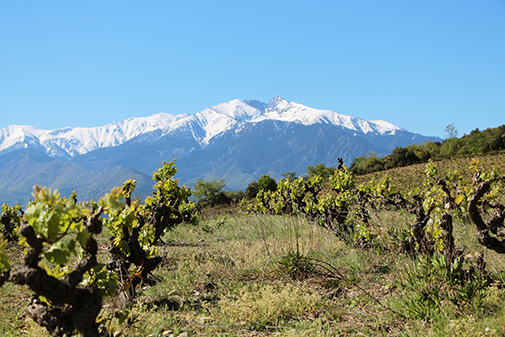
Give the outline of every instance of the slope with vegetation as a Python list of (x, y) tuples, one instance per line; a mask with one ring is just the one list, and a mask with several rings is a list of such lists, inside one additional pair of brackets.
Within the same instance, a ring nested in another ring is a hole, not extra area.
[[(197, 205), (189, 199), (190, 191), (173, 178), (176, 171), (174, 163), (165, 164), (152, 175), (155, 182), (153, 195), (142, 202), (131, 198), (136, 182), (130, 179), (98, 202), (78, 202), (75, 194), (63, 199), (43, 187), (35, 190), (34, 199), (24, 210), (19, 206), (2, 206), (1, 227), (6, 239), (0, 249), (0, 309), (3, 317), (0, 332), (5, 335), (45, 335), (61, 336), (79, 333), (85, 336), (111, 335), (118, 336), (262, 336), (331, 336), (354, 335), (392, 336), (450, 335), (461, 336), (501, 336), (505, 334), (504, 288), (505, 218), (505, 177), (503, 168), (493, 168), (503, 157), (491, 156), (479, 159), (440, 162), (398, 169), (376, 177), (356, 176), (341, 163), (336, 169), (318, 165), (310, 166), (306, 178), (289, 171), (279, 182), (265, 175), (249, 186), (249, 192), (223, 193), (224, 181), (198, 181), (193, 192)], [(408, 181), (394, 180), (407, 175)], [(194, 209), (201, 211), (198, 222)]]
[(446, 140), (442, 142), (426, 142), (422, 144), (415, 144), (404, 147), (398, 147), (393, 150), (391, 154), (381, 158), (372, 153), (367, 156), (356, 157), (351, 164), (351, 170), (356, 174), (363, 174), (386, 170), (398, 167), (402, 167), (414, 164), (425, 163), (431, 160), (438, 161), (443, 160), (447, 160), (459, 157), (465, 157), (498, 152), (505, 150), (505, 125), (495, 128), (490, 128), (483, 131), (476, 129), (469, 134), (459, 138), (455, 125), (451, 124), (446, 127)]

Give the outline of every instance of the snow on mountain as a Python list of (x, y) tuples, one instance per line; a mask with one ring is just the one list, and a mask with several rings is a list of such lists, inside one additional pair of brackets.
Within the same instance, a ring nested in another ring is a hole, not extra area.
[(204, 145), (208, 144), (211, 139), (218, 134), (222, 132), (232, 128), (239, 123), (236, 119), (226, 114), (221, 113), (213, 109), (209, 108), (194, 115), (195, 117), (195, 121), (201, 126), (205, 134), (203, 138), (196, 139)]
[(267, 104), (257, 101), (250, 101), (237, 99), (214, 106), (192, 115), (184, 114), (174, 115), (163, 113), (156, 114), (148, 117), (138, 117), (108, 124), (100, 127), (86, 128), (81, 127), (52, 130), (44, 130), (29, 126), (9, 126), (0, 130), (0, 152), (21, 147), (30, 147), (45, 148), (46, 153), (53, 157), (71, 157), (89, 152), (99, 148), (111, 147), (119, 145), (139, 135), (154, 131), (160, 130), (159, 137), (178, 131), (188, 132), (203, 146), (207, 145), (212, 138), (230, 129), (238, 129), (246, 123), (255, 123), (267, 120), (274, 120), (297, 123), (305, 125), (322, 124), (329, 124), (364, 133), (393, 134), (402, 128), (384, 121), (367, 121), (357, 118), (340, 114), (329, 110), (320, 110), (308, 107), (298, 103), (285, 101), (281, 96), (276, 96)]
[(237, 120), (237, 121), (248, 122), (255, 119), (260, 117), (264, 113), (266, 105), (263, 103), (256, 101), (247, 101), (237, 99), (217, 105), (209, 109), (221, 114), (228, 116)]
[(104, 126), (91, 128), (76, 127), (74, 128), (65, 128), (54, 130), (44, 130), (29, 126), (10, 126), (0, 130), (0, 152), (11, 148), (15, 148), (33, 146), (39, 146), (44, 147), (49, 155), (56, 157), (73, 156), (89, 152), (98, 148), (117, 146), (132, 138), (144, 133), (158, 129), (162, 129), (180, 119), (188, 117), (184, 114), (174, 116), (169, 114), (156, 114), (149, 117), (130, 118), (124, 121), (111, 123)]
[(306, 125), (321, 124), (330, 124), (365, 133), (374, 132), (381, 134), (393, 134), (397, 131), (403, 129), (391, 123), (380, 121), (366, 121), (358, 118), (340, 114), (329, 110), (320, 110), (308, 107), (299, 103), (289, 102), (278, 96), (271, 100), (266, 109), (266, 113), (254, 121), (267, 119), (294, 122)]

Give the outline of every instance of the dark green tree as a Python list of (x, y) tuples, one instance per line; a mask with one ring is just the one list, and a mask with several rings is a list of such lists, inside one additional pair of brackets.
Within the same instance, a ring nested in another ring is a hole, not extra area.
[(275, 191), (277, 188), (277, 184), (275, 179), (269, 176), (271, 175), (268, 174), (263, 174), (257, 181), (258, 190), (269, 191)]
[(292, 181), (296, 179), (296, 172), (284, 172), (280, 174), (282, 175), (281, 176), (285, 179), (290, 180), (288, 181)]
[(252, 181), (254, 182), (249, 183), (245, 190), (245, 194), (244, 195), (246, 199), (254, 199), (259, 191), (257, 181)]
[(406, 147), (396, 147), (388, 158), (389, 159), (385, 166), (386, 169), (397, 167), (402, 167), (410, 165), (418, 162), (419, 160), (412, 148)]
[(194, 197), (195, 201), (199, 207), (205, 207), (207, 206), (212, 207), (217, 205), (221, 205), (230, 203), (230, 199), (223, 190), (225, 186), (225, 178), (210, 180), (197, 179), (194, 185), (192, 194)]
[(254, 199), (260, 190), (267, 191), (275, 191), (277, 188), (277, 184), (275, 180), (268, 174), (264, 174), (257, 180), (250, 183), (246, 188), (245, 193), (245, 197), (248, 199)]
[(322, 177), (324, 181), (325, 180), (328, 180), (330, 176), (334, 173), (335, 169), (336, 168), (331, 166), (327, 167), (322, 163), (320, 163), (315, 165), (307, 167), (307, 175), (309, 179), (317, 175)]

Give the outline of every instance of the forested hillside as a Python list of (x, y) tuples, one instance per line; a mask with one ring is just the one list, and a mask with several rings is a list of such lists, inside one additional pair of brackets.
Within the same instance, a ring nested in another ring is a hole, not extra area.
[(447, 138), (442, 142), (433, 142), (429, 141), (421, 144), (415, 144), (404, 147), (398, 147), (393, 150), (391, 154), (384, 157), (379, 157), (371, 152), (369, 155), (355, 158), (351, 165), (351, 170), (357, 174), (362, 174), (386, 170), (393, 168), (406, 166), (419, 163), (424, 163), (431, 159), (435, 161), (444, 160), (460, 157), (466, 157), (474, 155), (490, 153), (505, 150), (505, 125), (495, 128), (491, 128), (481, 131), (478, 129), (473, 130), (469, 135), (465, 135), (461, 138), (457, 138), (457, 131), (453, 124), (446, 127), (446, 134)]

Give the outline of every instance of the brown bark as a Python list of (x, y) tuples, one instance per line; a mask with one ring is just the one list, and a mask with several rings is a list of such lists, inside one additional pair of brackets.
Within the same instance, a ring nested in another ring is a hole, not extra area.
[(454, 238), (452, 234), (453, 230), (453, 221), (452, 216), (448, 213), (444, 213), (440, 222), (440, 226), (443, 231), (444, 255), (449, 267), (454, 260), (455, 251)]
[[(47, 274), (45, 270), (38, 265), (43, 245), (43, 241), (35, 235), (33, 228), (28, 224), (23, 222), (20, 227), (20, 233), (26, 237), (26, 241), (30, 246), (23, 265), (15, 265), (8, 273), (8, 280), (13, 283), (21, 285), (27, 285), (35, 294), (28, 307), (28, 314), (36, 322), (47, 329), (52, 336), (72, 336), (76, 330), (84, 336), (99, 336), (98, 326), (96, 319), (102, 307), (102, 296), (98, 289), (91, 287), (80, 288), (76, 286), (82, 281), (84, 273), (96, 265), (97, 244), (92, 235), (101, 233), (102, 225), (99, 217), (102, 211), (100, 208), (97, 213), (93, 214), (88, 220), (86, 228), (89, 232), (90, 236), (84, 247), (84, 256), (73, 271), (63, 278), (59, 279)], [(39, 296), (44, 296), (50, 305), (40, 301)]]
[(484, 198), (486, 193), (490, 191), (492, 182), (501, 181), (505, 181), (505, 177), (500, 177), (484, 181), (480, 177), (480, 171), (474, 176), (473, 180), (476, 184), (473, 195), (469, 198), (468, 207), (468, 211), (471, 219), (477, 228), (477, 238), (480, 243), (489, 249), (493, 250), (501, 254), (505, 254), (505, 239), (498, 239), (490, 234), (496, 234), (500, 231), (498, 229), (503, 227), (503, 224), (505, 216), (504, 212), (505, 208), (502, 204), (496, 202), (494, 203), (487, 203), (486, 205), (495, 209), (487, 220), (484, 219), (482, 215), (482, 206), (479, 210), (479, 205), (483, 206), (485, 204), (479, 201)]

